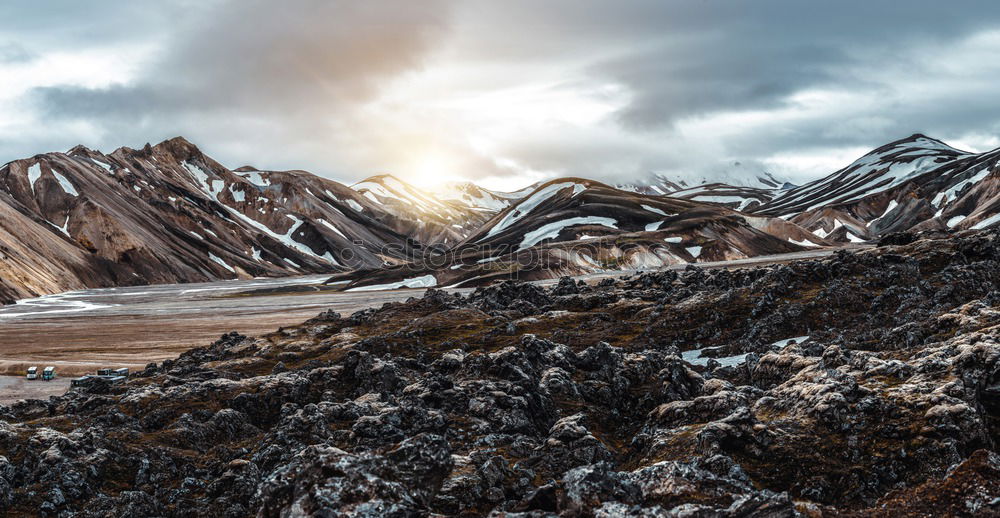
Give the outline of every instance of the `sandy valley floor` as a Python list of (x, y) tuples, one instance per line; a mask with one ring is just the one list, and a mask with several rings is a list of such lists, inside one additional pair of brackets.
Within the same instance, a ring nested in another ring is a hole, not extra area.
[[(360, 309), (421, 295), (423, 290), (402, 290), (367, 292), (295, 292), (294, 287), (321, 282), (326, 275), (294, 278), (85, 290), (43, 297), (0, 308), (0, 373), (18, 381), (29, 365), (56, 367), (61, 380), (47, 385), (40, 381), (27, 384), (8, 380), (0, 384), (0, 403), (23, 397), (43, 397), (66, 390), (69, 378), (94, 371), (103, 366), (140, 369), (148, 363), (175, 357), (188, 348), (209, 344), (225, 332), (234, 331), (249, 335), (271, 332), (282, 326), (297, 324), (327, 309), (349, 314)], [(737, 267), (827, 255), (828, 249), (724, 263), (698, 265), (708, 267)], [(231, 296), (250, 290), (276, 289), (286, 292), (251, 296)], [(609, 274), (586, 276), (592, 280)]]
[(250, 290), (291, 286), (318, 282), (326, 277), (300, 278), (86, 290), (43, 297), (0, 309), (0, 374), (22, 375), (29, 365), (56, 366), (59, 375), (67, 377), (91, 372), (102, 366), (140, 368), (149, 363), (171, 358), (192, 347), (209, 344), (225, 332), (234, 331), (250, 335), (273, 331), (281, 326), (299, 323), (327, 309), (348, 313), (387, 301), (404, 299), (419, 294), (419, 290), (401, 290), (386, 292), (288, 294), (247, 297), (229, 297), (225, 295)]

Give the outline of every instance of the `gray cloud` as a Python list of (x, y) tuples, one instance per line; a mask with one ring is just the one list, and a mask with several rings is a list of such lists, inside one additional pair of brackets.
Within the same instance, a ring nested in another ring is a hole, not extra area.
[(38, 55), (30, 51), (23, 46), (15, 42), (8, 42), (4, 43), (0, 43), (0, 63), (24, 63), (32, 60), (36, 58)]
[[(262, 1), (175, 2), (140, 8), (107, 2), (81, 3), (67, 0), (56, 10), (16, 1), (0, 5), (0, 17), (19, 21), (0, 30), (0, 41), (24, 41), (24, 47), (0, 47), (0, 61), (22, 60), (82, 44), (109, 52), (145, 43), (156, 47), (131, 80), (102, 88), (60, 83), (33, 89), (22, 102), (51, 133), (0, 134), (0, 153), (28, 154), (68, 143), (58, 129), (81, 122), (94, 129), (89, 146), (112, 148), (184, 134), (233, 166), (251, 161), (269, 167), (303, 167), (344, 180), (405, 167), (418, 149), (436, 149), (453, 157), (453, 167), (469, 178), (497, 177), (523, 168), (525, 178), (540, 174), (575, 174), (615, 181), (656, 171), (696, 176), (737, 160), (771, 168), (786, 154), (830, 155), (849, 149), (874, 147), (917, 131), (947, 139), (970, 134), (997, 135), (1000, 107), (991, 92), (1000, 75), (989, 50), (1000, 51), (1000, 40), (976, 41), (977, 35), (1000, 30), (1000, 4), (916, 2), (844, 2), (819, 4), (782, 0), (740, 2), (635, 0), (618, 4), (601, 0), (373, 2), (307, 0), (290, 4)], [(554, 103), (585, 100), (616, 105), (603, 119), (585, 122), (534, 120), (523, 112), (525, 128), (500, 132), (491, 127), (507, 107), (486, 105), (487, 119), (438, 106), (452, 100), (526, 88), (540, 89)], [(433, 77), (416, 98), (385, 98), (394, 85), (425, 73)], [(788, 166), (783, 173), (799, 181), (819, 172)], [(808, 95), (827, 95), (827, 107)], [(78, 24), (87, 11), (94, 24)]]
[(96, 122), (107, 131), (108, 141), (136, 131), (156, 139), (178, 133), (199, 134), (206, 124), (221, 134), (205, 138), (208, 142), (226, 139), (245, 142), (247, 130), (259, 131), (262, 124), (282, 126), (292, 138), (308, 138), (311, 132), (325, 131), (336, 124), (324, 119), (372, 98), (384, 82), (419, 65), (426, 53), (447, 30), (447, 5), (441, 1), (379, 3), (312, 1), (297, 2), (293, 10), (286, 4), (258, 0), (218, 3), (193, 20), (185, 19), (167, 41), (167, 50), (159, 58), (145, 65), (137, 82), (97, 89), (71, 85), (35, 88), (29, 100), (51, 121), (79, 119)]
[(444, 29), (446, 19), (442, 12), (443, 2), (412, 3), (395, 1), (392, 9), (378, 8), (374, 3), (336, 2), (316, 0), (297, 2), (298, 10), (262, 0), (221, 3), (203, 15), (205, 20), (191, 21), (171, 38), (169, 51), (148, 66), (137, 84), (98, 90), (75, 88), (51, 88), (40, 91), (44, 103), (51, 99), (54, 110), (64, 114), (78, 108), (83, 115), (95, 115), (97, 110), (128, 114), (142, 108), (169, 112), (179, 108), (245, 107), (260, 110), (311, 111), (317, 103), (365, 100), (377, 87), (377, 83), (418, 64), (419, 60)]

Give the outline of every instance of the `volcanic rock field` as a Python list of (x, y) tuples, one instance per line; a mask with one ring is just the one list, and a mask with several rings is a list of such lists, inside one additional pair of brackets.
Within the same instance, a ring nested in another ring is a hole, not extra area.
[(1000, 459), (995, 452), (1000, 431), (1000, 310), (1000, 238), (993, 230), (955, 234), (892, 234), (874, 249), (768, 267), (648, 273), (587, 284), (566, 278), (552, 288), (509, 282), (480, 288), (466, 297), (432, 289), (408, 301), (346, 315), (327, 312), (298, 325), (253, 338), (230, 332), (214, 343), (147, 368), (120, 385), (92, 383), (46, 401), (25, 401), (0, 409), (0, 507), (10, 516), (482, 516), (537, 517), (994, 515), (1000, 512)]

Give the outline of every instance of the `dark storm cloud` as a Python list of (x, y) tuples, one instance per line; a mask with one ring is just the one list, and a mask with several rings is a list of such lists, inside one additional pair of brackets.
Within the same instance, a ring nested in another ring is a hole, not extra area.
[(906, 59), (905, 50), (913, 44), (952, 40), (985, 28), (995, 28), (1000, 20), (1000, 4), (977, 4), (974, 9), (928, 1), (900, 3), (884, 2), (814, 3), (763, 0), (755, 2), (691, 2), (684, 11), (663, 3), (658, 11), (637, 10), (647, 25), (651, 18), (662, 22), (657, 29), (645, 35), (653, 41), (641, 49), (594, 65), (590, 71), (595, 78), (607, 78), (628, 86), (634, 94), (633, 101), (618, 114), (625, 124), (641, 128), (670, 124), (681, 117), (725, 110), (768, 109), (784, 102), (790, 94), (814, 86), (871, 87), (870, 80), (857, 68), (880, 66), (880, 62)]
[(801, 89), (836, 80), (836, 65), (846, 61), (846, 57), (836, 49), (817, 47), (790, 47), (781, 45), (767, 50), (757, 49), (762, 53), (767, 52), (768, 60), (757, 59), (752, 55), (728, 51), (709, 54), (696, 44), (686, 49), (659, 49), (603, 63), (594, 69), (595, 74), (607, 76), (629, 86), (634, 96), (633, 101), (619, 113), (620, 120), (627, 126), (640, 129), (668, 124), (681, 117), (715, 111), (772, 108), (783, 103), (787, 96)]

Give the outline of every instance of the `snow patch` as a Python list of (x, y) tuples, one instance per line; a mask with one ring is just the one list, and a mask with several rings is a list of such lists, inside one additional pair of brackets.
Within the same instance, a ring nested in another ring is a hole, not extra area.
[(71, 195), (75, 197), (79, 196), (78, 192), (69, 180), (61, 174), (53, 170), (52, 173), (56, 178), (64, 192)]
[(985, 168), (973, 176), (958, 183), (949, 189), (937, 195), (932, 202), (936, 207), (942, 201), (950, 202), (955, 201), (961, 192), (969, 185), (976, 184), (986, 177), (990, 172), (989, 168)]
[(802, 344), (810, 338), (807, 334), (806, 336), (795, 337), (781, 340), (775, 342), (770, 345), (784, 349), (793, 341), (797, 344)]
[(825, 231), (822, 227), (812, 231), (813, 234), (822, 239), (826, 238), (829, 235), (835, 231), (844, 224), (835, 218), (833, 228), (830, 232)]
[(257, 171), (250, 172), (244, 173), (240, 175), (251, 183), (259, 187), (263, 187), (270, 186), (270, 180), (262, 176), (261, 172)]
[(112, 169), (110, 165), (92, 158), (90, 158), (90, 161), (96, 165), (104, 169), (109, 175), (114, 176), (113, 170)]
[(486, 237), (491, 237), (496, 234), (507, 228), (532, 211), (541, 204), (556, 194), (564, 189), (573, 188), (573, 196), (577, 195), (585, 189), (584, 185), (574, 182), (561, 182), (559, 183), (551, 184), (537, 191), (526, 199), (509, 209), (503, 218), (489, 230)]
[(40, 163), (36, 163), (31, 166), (27, 170), (29, 186), (30, 186), (33, 194), (35, 192), (34, 185), (37, 180), (41, 177)]
[(209, 258), (215, 262), (219, 264), (232, 273), (236, 273), (234, 268), (233, 268), (226, 263), (220, 258), (209, 252)]
[(518, 248), (520, 250), (534, 245), (546, 239), (555, 239), (563, 229), (569, 226), (578, 225), (589, 224), (605, 226), (617, 229), (617, 221), (611, 218), (590, 216), (588, 217), (575, 217), (550, 223), (526, 233)]
[(662, 210), (655, 207), (643, 204), (641, 207), (646, 210), (663, 216), (668, 216), (668, 214)]
[(706, 366), (711, 359), (716, 360), (721, 366), (730, 367), (743, 363), (748, 355), (747, 353), (726, 357), (717, 358), (701, 357), (702, 352), (716, 349), (719, 347), (709, 347), (690, 351), (682, 352), (682, 359), (687, 362), (693, 365)]
[(897, 200), (891, 200), (888, 205), (884, 212), (878, 217), (869, 222), (866, 226), (870, 227), (874, 223), (879, 220), (883, 218), (894, 209), (898, 206)]
[(1000, 213), (998, 213), (973, 225), (970, 229), (981, 229), (987, 227), (996, 223), (1000, 221)]
[[(70, 238), (72, 238), (68, 231), (69, 219), (70, 219), (68, 215), (67, 215), (66, 219), (62, 227), (57, 227), (63, 234)], [(50, 222), (54, 227), (55, 225), (54, 224)]]
[(324, 219), (318, 219), (317, 221), (331, 230), (346, 240), (348, 238), (336, 227)]
[(185, 161), (181, 163), (191, 174), (193, 178), (197, 181), (199, 186), (206, 192), (210, 194), (214, 199), (216, 194), (215, 183), (222, 181), (216, 179), (201, 167), (195, 164)]
[(377, 285), (363, 286), (344, 290), (349, 292), (358, 291), (374, 291), (389, 290), (403, 288), (427, 288), (437, 286), (437, 279), (432, 275), (428, 274), (423, 276), (412, 278), (397, 282)]
[(794, 244), (805, 247), (817, 247), (819, 246), (807, 240), (796, 240), (792, 238), (788, 238), (788, 241)]

